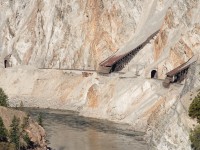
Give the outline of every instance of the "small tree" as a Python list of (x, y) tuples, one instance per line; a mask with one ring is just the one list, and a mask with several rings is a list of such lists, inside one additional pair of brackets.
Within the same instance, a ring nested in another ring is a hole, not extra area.
[(21, 126), (22, 130), (23, 130), (28, 127), (29, 123), (29, 116), (23, 118), (23, 122)]
[(20, 122), (19, 118), (18, 118), (15, 116), (14, 115), (12, 122), (10, 126), (11, 127), (10, 132), (10, 138), (11, 142), (15, 144), (17, 149), (20, 147), (20, 127), (19, 126)]
[(22, 101), (20, 102), (20, 106), (19, 106), (21, 111), (23, 111), (24, 107), (24, 105)]
[(196, 118), (198, 123), (200, 123), (200, 95), (198, 94), (194, 99), (189, 108), (189, 116), (192, 118)]
[(32, 143), (27, 133), (24, 135), (23, 136), (23, 140), (25, 141), (26, 145), (27, 146), (23, 146), (26, 148), (32, 145), (30, 144)]
[(199, 125), (192, 131), (191, 131), (190, 135), (190, 139), (192, 144), (192, 148), (195, 150), (199, 150), (200, 148), (200, 126)]
[(43, 114), (39, 113), (38, 120), (38, 124), (41, 126), (43, 126), (43, 122), (42, 115)]
[(4, 92), (2, 88), (0, 88), (0, 106), (8, 107), (9, 106), (8, 101), (8, 97)]
[(2, 118), (0, 116), (0, 142), (7, 142), (7, 131), (4, 125)]

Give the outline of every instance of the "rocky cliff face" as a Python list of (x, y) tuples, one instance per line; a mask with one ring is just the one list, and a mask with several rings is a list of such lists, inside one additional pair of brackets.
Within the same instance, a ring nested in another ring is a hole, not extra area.
[[(48, 1), (42, 0), (30, 1), (13, 1), (8, 0), (2, 1), (0, 7), (2, 11), (1, 14), (1, 48), (4, 52), (4, 56), (11, 53), (13, 54), (13, 59), (12, 61), (13, 65), (23, 64), (25, 65), (30, 64), (39, 67), (46, 67), (50, 68), (54, 67), (67, 68), (88, 68), (93, 69), (97, 67), (99, 61), (100, 61), (115, 51), (128, 40), (131, 35), (133, 35), (142, 10), (142, 2), (138, 0), (133, 2), (131, 1), (118, 2), (117, 0), (111, 2), (107, 0), (105, 1), (97, 0), (99, 1), (90, 0), (86, 1), (78, 0), (70, 0), (66, 1), (60, 0)], [(124, 11), (127, 7), (129, 11)]]
[[(47, 1), (43, 0), (31, 1), (16, 0), (14, 1), (6, 1), (0, 0), (0, 11), (0, 50), (1, 58), (0, 85), (10, 97), (10, 101), (13, 105), (18, 104), (23, 101), (25, 106), (35, 106), (76, 110), (85, 116), (102, 118), (130, 124), (134, 129), (147, 132), (147, 139), (151, 145), (151, 149), (190, 149), (190, 144), (188, 134), (193, 122), (187, 117), (187, 110), (190, 103), (188, 93), (200, 85), (199, 78), (199, 60), (191, 69), (188, 75), (188, 79), (180, 84), (174, 84), (168, 89), (162, 88), (162, 81), (150, 79), (151, 71), (156, 69), (159, 79), (164, 79), (167, 72), (187, 61), (193, 56), (198, 56), (200, 52), (200, 28), (199, 24), (200, 16), (200, 2), (196, 0), (138, 0), (134, 1), (128, 0), (114, 1), (102, 0), (71, 0), (65, 1), (59, 0)], [(124, 51), (132, 45), (132, 41), (137, 41), (140, 37), (148, 35), (153, 30), (160, 29), (159, 33), (140, 51), (122, 71), (125, 74), (119, 74), (115, 73), (108, 76), (103, 76), (99, 75), (95, 72), (84, 73), (77, 71), (65, 71), (52, 69), (46, 70), (38, 70), (37, 68), (83, 69), (92, 69), (96, 70), (99, 62), (103, 60), (119, 49)], [(4, 59), (8, 54), (12, 54), (10, 60), (12, 68), (3, 69)]]

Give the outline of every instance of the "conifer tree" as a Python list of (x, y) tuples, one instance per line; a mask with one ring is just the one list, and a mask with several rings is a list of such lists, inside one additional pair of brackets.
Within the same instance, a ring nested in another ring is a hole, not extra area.
[(42, 115), (41, 112), (38, 117), (38, 124), (41, 126), (43, 126), (43, 122)]
[(12, 144), (13, 142), (18, 150), (20, 146), (20, 125), (19, 127), (20, 122), (19, 118), (18, 118), (15, 116), (14, 115), (12, 122), (10, 126), (11, 127), (10, 132), (10, 138)]
[(198, 123), (200, 123), (200, 94), (198, 94), (194, 99), (190, 105), (189, 110), (189, 116), (192, 118), (196, 118)]
[(9, 106), (8, 102), (8, 98), (6, 94), (4, 92), (2, 88), (0, 88), (0, 106), (8, 107)]
[(191, 145), (194, 150), (199, 150), (200, 148), (200, 127), (199, 124), (196, 128), (195, 126), (195, 129), (191, 131), (190, 136), (190, 138), (192, 145)]
[(2, 118), (0, 116), (0, 142), (7, 142), (7, 131), (4, 125)]

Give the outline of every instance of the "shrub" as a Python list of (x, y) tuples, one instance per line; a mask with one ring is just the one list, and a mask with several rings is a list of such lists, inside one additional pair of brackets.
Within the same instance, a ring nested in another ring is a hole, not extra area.
[(39, 113), (38, 120), (38, 124), (41, 126), (43, 126), (43, 122), (42, 115), (43, 114)]
[(195, 150), (200, 150), (200, 126), (199, 125), (192, 131), (191, 131), (190, 135), (190, 139), (192, 144), (192, 148)]
[(23, 122), (21, 126), (22, 130), (23, 130), (28, 127), (29, 123), (29, 116), (23, 118)]
[(20, 127), (19, 126), (20, 122), (19, 118), (18, 118), (15, 116), (14, 115), (12, 122), (10, 126), (11, 127), (10, 132), (10, 140), (12, 144), (13, 142), (18, 149), (20, 145)]
[(8, 97), (4, 92), (2, 88), (0, 88), (0, 106), (8, 107), (9, 106), (8, 101)]
[(200, 94), (198, 94), (194, 99), (189, 108), (189, 116), (192, 118), (196, 118), (198, 123), (200, 123)]
[(0, 150), (16, 150), (16, 148), (14, 144), (12, 143), (4, 142), (0, 142)]
[(22, 101), (21, 100), (19, 108), (22, 112), (24, 108), (24, 105)]
[(2, 118), (0, 116), (0, 142), (7, 142), (7, 131), (4, 125)]
[(31, 145), (31, 141), (27, 133), (23, 136), (23, 139), (25, 142), (27, 146), (26, 147), (26, 148)]

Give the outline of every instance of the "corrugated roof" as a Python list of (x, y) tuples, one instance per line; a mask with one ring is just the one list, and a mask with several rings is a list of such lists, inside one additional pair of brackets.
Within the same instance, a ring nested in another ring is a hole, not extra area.
[(166, 74), (167, 76), (171, 76), (175, 75), (185, 69), (189, 68), (191, 64), (195, 62), (196, 60), (197, 62), (197, 58), (195, 57), (193, 57), (186, 62), (177, 67)]
[(103, 61), (98, 65), (102, 66), (109, 67), (113, 65), (121, 59), (130, 53), (137, 50), (137, 48), (150, 41), (159, 31), (159, 30), (155, 32), (150, 36), (146, 39), (144, 39), (146, 40), (142, 42), (138, 45), (139, 46), (133, 47), (133, 49), (128, 51), (127, 53), (127, 50), (124, 54), (123, 51), (120, 55), (120, 53), (117, 54), (118, 51), (114, 54)]
[(115, 55), (111, 57), (108, 58), (99, 64), (102, 66), (106, 66), (109, 67), (113, 65), (118, 61), (127, 55), (125, 54), (117, 56), (115, 56)]

